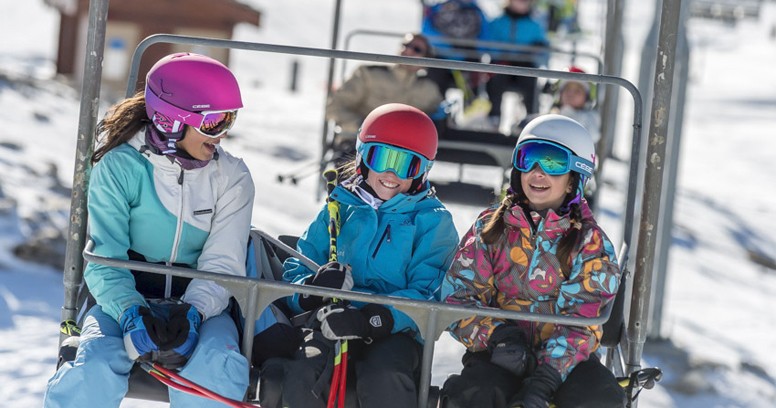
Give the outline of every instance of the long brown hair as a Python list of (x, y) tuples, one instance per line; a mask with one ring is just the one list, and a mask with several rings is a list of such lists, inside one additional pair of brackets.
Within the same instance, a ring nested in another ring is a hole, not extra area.
[[(497, 243), (504, 235), (505, 228), (504, 213), (516, 203), (522, 207), (527, 205), (527, 200), (520, 181), (520, 172), (512, 168), (510, 188), (499, 206), (491, 216), (481, 233), (481, 238), (485, 244), (491, 245)], [(568, 277), (573, 263), (572, 254), (574, 249), (580, 241), (584, 222), (579, 204), (574, 203), (569, 206), (569, 217), (572, 229), (560, 239), (556, 255), (561, 265), (561, 271)], [(578, 173), (572, 172), (569, 182), (574, 189), (564, 197), (563, 208), (576, 197), (580, 178)]]
[(96, 164), (107, 152), (129, 140), (146, 125), (150, 122), (147, 118), (144, 95), (142, 90), (133, 96), (125, 99), (111, 107), (102, 120), (98, 123), (96, 131), (98, 146), (95, 150), (92, 156), (92, 164)]

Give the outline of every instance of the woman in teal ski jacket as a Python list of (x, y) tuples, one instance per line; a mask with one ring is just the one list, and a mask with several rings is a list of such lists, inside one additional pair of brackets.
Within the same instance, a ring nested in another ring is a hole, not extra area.
[[(92, 158), (94, 164), (88, 192), (89, 237), (94, 243), (93, 251), (97, 256), (193, 268), (214, 273), (244, 276), (247, 246), (254, 196), (254, 184), (245, 162), (223, 150), (219, 143), (232, 126), (242, 102), (237, 80), (226, 66), (211, 58), (187, 52), (163, 57), (148, 72), (145, 90), (116, 104), (98, 126), (98, 133), (104, 137)], [(96, 304), (86, 312), (75, 360), (64, 362), (49, 382), (44, 398), (44, 407), (118, 407), (128, 390), (130, 372), (136, 362), (154, 362), (170, 368), (180, 368), (180, 375), (227, 398), (242, 400), (247, 389), (249, 364), (240, 352), (237, 328), (228, 310), (230, 291), (210, 280), (188, 279), (136, 271), (89, 262), (84, 272), (84, 280)], [(171, 389), (168, 396), (172, 407), (221, 407), (219, 402)]]
[[(337, 261), (328, 262), (330, 243), (328, 208), (323, 209), (296, 244), (301, 253), (322, 266), (316, 272), (307, 268), (294, 258), (286, 259), (284, 280), (298, 284), (332, 288), (427, 301), (440, 301), (440, 285), (459, 241), (451, 215), (437, 198), (427, 179), (437, 148), (436, 128), (430, 118), (420, 110), (403, 104), (393, 103), (377, 107), (365, 118), (358, 135), (356, 159), (348, 164), (352, 174), (331, 192), (331, 198), (339, 202), (340, 228), (336, 247)], [(287, 300), (294, 313), (314, 311), (304, 331), (304, 343), (295, 357), (287, 364), (282, 389), (282, 407), (325, 407), (332, 372), (327, 369), (334, 357), (331, 351), (334, 340), (349, 340), (350, 367), (354, 368), (356, 395), (360, 407), (412, 407), (417, 405), (417, 387), (421, 358), (421, 340), (417, 326), (406, 314), (388, 305), (356, 302), (331, 303), (318, 296), (294, 295)], [(262, 406), (270, 407), (279, 406), (281, 402), (262, 399)]]

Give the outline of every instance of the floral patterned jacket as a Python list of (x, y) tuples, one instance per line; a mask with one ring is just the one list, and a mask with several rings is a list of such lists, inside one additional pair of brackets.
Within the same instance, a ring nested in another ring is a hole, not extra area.
[[(562, 271), (556, 254), (560, 240), (572, 228), (568, 214), (560, 216), (550, 209), (544, 217), (532, 211), (529, 218), (518, 204), (504, 212), (505, 234), (496, 244), (485, 244), (481, 238), (482, 230), (498, 207), (492, 207), (481, 213), (472, 227), (462, 239), (452, 265), (443, 281), (442, 297), (446, 303), (484, 307), (495, 307), (507, 310), (588, 317), (596, 317), (615, 296), (619, 285), (620, 272), (612, 244), (595, 221), (584, 199), (581, 206), (583, 222), (581, 242), (571, 253), (573, 263), (567, 276)], [(548, 364), (559, 371), (563, 380), (577, 364), (585, 360), (598, 348), (602, 332), (600, 326), (581, 327), (540, 322), (508, 321), (523, 330), (536, 355), (538, 364)], [(503, 319), (476, 316), (453, 323), (449, 329), (453, 336), (471, 351), (487, 350), (490, 335), (497, 326), (506, 323)]]

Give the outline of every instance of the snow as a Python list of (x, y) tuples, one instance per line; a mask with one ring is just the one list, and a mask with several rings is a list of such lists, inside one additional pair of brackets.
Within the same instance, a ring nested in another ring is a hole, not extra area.
[[(775, 60), (776, 3), (765, 2), (760, 17), (734, 25), (698, 20), (690, 21), (691, 62), (675, 206), (674, 224), (664, 307), (663, 340), (646, 342), (643, 365), (664, 368), (664, 380), (653, 389), (641, 393), (641, 407), (771, 407), (776, 397), (775, 313), (776, 271), (750, 261), (749, 252), (776, 259), (776, 192), (772, 161), (776, 154), (776, 142), (773, 137), (776, 79), (771, 70)], [(0, 406), (40, 407), (47, 380), (54, 372), (63, 292), (61, 270), (22, 260), (14, 256), (11, 249), (48, 227), (66, 231), (69, 214), (69, 194), (66, 190), (72, 183), (79, 110), (78, 90), (53, 78), (58, 16), (40, 0), (9, 4), (0, 15), (0, 123), (0, 287)], [(233, 51), (233, 67), (243, 87), (246, 106), (225, 147), (246, 159), (258, 187), (253, 224), (274, 234), (300, 234), (322, 205), (314, 193), (315, 177), (303, 178), (298, 185), (277, 182), (277, 174), (294, 170), (318, 157), (327, 63), (325, 59)], [(263, 13), (262, 28), (239, 27), (235, 36), (241, 40), (325, 48), (329, 47), (334, 0), (305, 0), (280, 1), (251, 0)], [(416, 31), (421, 14), (416, 0), (360, 0), (344, 2), (341, 35), (357, 28), (396, 31)], [(626, 56), (624, 63), (625, 77), (637, 81), (641, 49), (655, 7), (649, 2), (627, 2), (625, 20)], [(627, 166), (610, 159), (605, 173), (600, 221), (616, 241), (620, 235)], [(440, 385), (446, 375), (459, 369), (460, 346), (444, 334), (437, 344), (433, 382)], [(603, 0), (582, 1), (583, 27), (600, 40)], [(467, 229), (483, 205), (469, 205), (448, 202), (460, 233)], [(627, 157), (630, 144), (628, 100), (622, 102), (616, 154)], [(353, 41), (355, 50), (396, 53), (396, 40), (368, 41)], [(431, 176), (438, 182), (456, 177), (457, 167), (439, 162)], [(466, 170), (465, 179), (490, 183), (498, 174), (483, 168)], [(300, 62), (299, 93), (288, 92), (292, 61)], [(128, 399), (122, 407), (159, 405)], [(586, 44), (594, 50), (601, 43)], [(359, 64), (350, 60), (348, 70)]]

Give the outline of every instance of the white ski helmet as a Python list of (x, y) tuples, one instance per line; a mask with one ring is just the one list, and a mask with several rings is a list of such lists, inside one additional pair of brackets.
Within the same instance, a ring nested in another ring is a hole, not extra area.
[[(522, 142), (533, 140), (539, 140), (552, 142), (567, 148), (575, 155), (581, 158), (589, 161), (595, 166), (596, 160), (595, 147), (591, 136), (587, 129), (576, 121), (568, 117), (557, 114), (545, 114), (537, 117), (532, 120), (524, 127), (519, 136), (515, 150)], [(585, 184), (594, 171), (594, 168), (586, 169), (589, 173), (576, 168), (571, 169), (581, 175), (580, 189), (583, 190)]]

